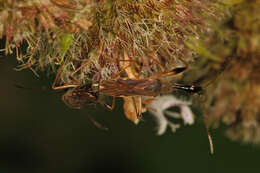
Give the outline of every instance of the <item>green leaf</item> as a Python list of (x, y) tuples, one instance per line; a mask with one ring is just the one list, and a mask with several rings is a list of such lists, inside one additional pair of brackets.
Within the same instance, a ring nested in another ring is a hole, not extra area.
[(73, 34), (71, 34), (65, 33), (67, 34), (62, 34), (59, 39), (59, 44), (61, 52), (60, 63), (60, 65), (63, 61), (65, 56), (73, 41)]

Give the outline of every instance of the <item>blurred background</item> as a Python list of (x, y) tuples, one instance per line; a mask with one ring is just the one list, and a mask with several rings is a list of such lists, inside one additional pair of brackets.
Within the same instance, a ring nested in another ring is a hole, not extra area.
[[(25, 70), (18, 72), (13, 69), (17, 66), (15, 56), (11, 56), (7, 57), (3, 55), (0, 58), (1, 69), (0, 70), (1, 80), (0, 91), (1, 95), (0, 104), (0, 172), (10, 172), (14, 173), (29, 172), (71, 172), (75, 173), (122, 172), (130, 173), (143, 172), (190, 172), (194, 171), (207, 172), (257, 172), (260, 168), (259, 164), (260, 152), (259, 147), (251, 145), (241, 144), (237, 142), (232, 142), (224, 136), (221, 127), (216, 130), (212, 131), (212, 135), (215, 148), (215, 154), (210, 156), (208, 140), (206, 132), (203, 122), (198, 120), (193, 126), (186, 126), (179, 129), (173, 134), (169, 129), (166, 134), (162, 136), (156, 136), (156, 124), (152, 116), (148, 113), (144, 113), (144, 121), (137, 126), (128, 120), (124, 115), (122, 105), (122, 101), (118, 99), (115, 110), (111, 112), (101, 105), (89, 106), (82, 110), (74, 110), (69, 108), (62, 102), (61, 98), (62, 92), (53, 91), (50, 89), (52, 78), (42, 73), (38, 79), (30, 70)], [(98, 128), (89, 120), (88, 115), (92, 116), (103, 125), (109, 128), (108, 132)], [(15, 87), (15, 84), (20, 84), (32, 88), (39, 88), (30, 90), (22, 89)]]

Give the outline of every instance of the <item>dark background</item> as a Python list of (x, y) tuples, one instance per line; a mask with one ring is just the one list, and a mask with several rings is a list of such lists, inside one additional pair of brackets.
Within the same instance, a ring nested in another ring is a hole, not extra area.
[[(39, 79), (29, 70), (18, 72), (13, 69), (18, 65), (14, 56), (0, 56), (0, 74), (1, 78), (0, 93), (0, 172), (7, 173), (35, 172), (39, 173), (44, 172), (92, 173), (105, 172), (124, 172), (129, 173), (150, 172), (191, 172), (195, 171), (204, 172), (233, 172), (238, 173), (253, 172), (258, 172), (260, 169), (259, 161), (260, 151), (259, 147), (232, 142), (223, 135), (223, 130), (220, 128), (212, 132), (213, 139), (215, 147), (215, 153), (212, 157), (209, 153), (208, 141), (205, 128), (203, 122), (198, 122), (192, 126), (179, 129), (175, 134), (171, 133), (169, 129), (166, 134), (162, 136), (155, 136), (155, 129), (156, 125), (153, 118), (148, 113), (144, 114), (144, 121), (137, 126), (125, 118), (122, 107), (122, 101), (117, 102), (116, 109), (112, 112), (99, 105), (95, 106), (89, 106), (82, 110), (73, 110), (67, 107), (61, 100), (62, 92), (53, 91), (49, 89), (41, 90), (43, 86), (50, 87), (53, 76), (48, 78), (45, 74), (41, 74)], [(106, 131), (96, 128), (89, 119), (87, 115), (92, 115), (96, 120), (110, 129)], [(21, 84), (28, 87), (40, 89), (27, 90), (16, 88), (13, 84)]]

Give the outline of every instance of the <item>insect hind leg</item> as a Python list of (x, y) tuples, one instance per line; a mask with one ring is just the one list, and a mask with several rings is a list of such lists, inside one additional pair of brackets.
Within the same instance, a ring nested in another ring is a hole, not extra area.
[(173, 73), (171, 74), (176, 75), (185, 71), (188, 67), (186, 66), (184, 67), (178, 67), (173, 69), (170, 73)]
[(188, 65), (184, 64), (186, 65), (183, 67), (177, 67), (171, 70), (163, 72), (161, 72), (151, 76), (150, 78), (155, 78), (168, 77), (177, 75), (183, 72), (188, 69)]

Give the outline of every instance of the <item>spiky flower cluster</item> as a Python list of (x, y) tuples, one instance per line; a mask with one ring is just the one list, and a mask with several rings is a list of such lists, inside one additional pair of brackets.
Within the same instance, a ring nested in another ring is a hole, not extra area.
[[(70, 76), (76, 69), (79, 73), (74, 73), (74, 78), (82, 84), (89, 80), (107, 80), (119, 72), (122, 68), (121, 62), (125, 59), (124, 54), (128, 53), (133, 68), (139, 69), (140, 76), (146, 77), (154, 73), (171, 69), (177, 65), (180, 60), (189, 61), (192, 59), (192, 52), (186, 47), (184, 43), (191, 36), (199, 36), (200, 31), (204, 31), (209, 27), (204, 19), (214, 14), (212, 5), (206, 1), (202, 0), (186, 0), (182, 1), (168, 0), (161, 1), (155, 0), (129, 1), (120, 0), (116, 1), (77, 1), (61, 0), (55, 1), (51, 0), (43, 1), (38, 0), (22, 1), (1, 1), (0, 8), (1, 8), (0, 15), (1, 22), (0, 27), (0, 36), (6, 36), (6, 52), (12, 52), (12, 48), (17, 48), (17, 58), (20, 64), (19, 69), (31, 68), (33, 70), (56, 71), (59, 67), (60, 85), (72, 83)], [(19, 46), (23, 43), (27, 43), (28, 47), (26, 53), (19, 52)]]
[[(0, 35), (1, 37), (5, 36), (6, 41), (5, 48), (5, 53), (12, 53), (14, 48), (16, 48), (17, 59), (20, 65), (17, 69), (23, 69), (30, 68), (35, 72), (38, 70), (49, 71), (49, 69), (55, 70), (57, 67), (56, 63), (61, 64), (69, 48), (74, 49), (76, 48), (71, 46), (74, 35), (81, 31), (86, 32), (92, 24), (89, 20), (93, 13), (91, 10), (90, 1), (66, 1), (61, 0), (55, 1), (50, 0), (42, 1), (37, 0), (23, 1), (12, 1), (6, 0), (0, 2)], [(22, 45), (27, 45), (27, 49), (25, 52), (19, 48)]]

